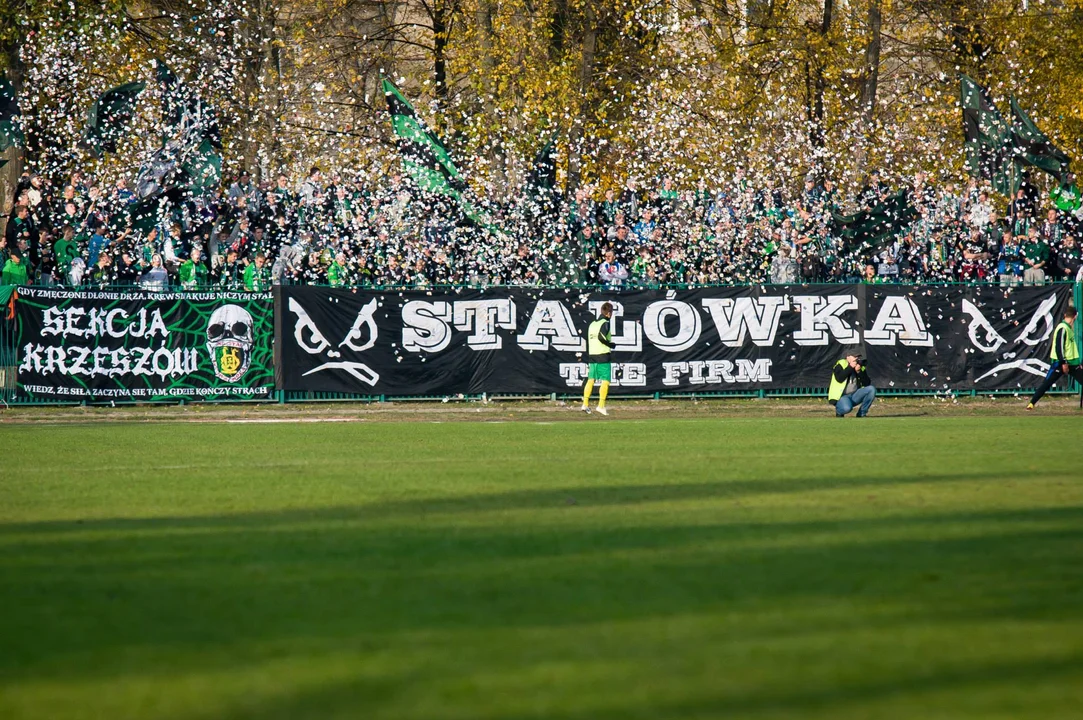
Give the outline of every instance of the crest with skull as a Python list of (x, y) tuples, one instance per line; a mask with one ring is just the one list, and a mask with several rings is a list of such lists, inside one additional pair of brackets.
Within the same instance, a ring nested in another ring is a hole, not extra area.
[(235, 382), (241, 378), (247, 370), (251, 362), (254, 339), (253, 319), (245, 309), (236, 305), (226, 305), (216, 309), (209, 319), (207, 329), (207, 346), (216, 376), (227, 382)]

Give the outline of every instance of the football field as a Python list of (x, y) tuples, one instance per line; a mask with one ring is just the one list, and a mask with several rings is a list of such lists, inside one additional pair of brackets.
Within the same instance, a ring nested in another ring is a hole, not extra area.
[(48, 414), (4, 416), (0, 425), (0, 718), (175, 720), (333, 718), (468, 720), (596, 720), (724, 718), (914, 719), (1080, 718), (1083, 705), (1083, 420), (1070, 400), (1058, 413), (887, 412), (862, 420), (835, 420), (820, 406), (791, 413), (745, 413), (738, 404), (670, 412), (629, 411), (604, 420), (574, 412), (482, 414), (473, 422), (438, 414), (388, 422), (324, 415), (287, 418), (244, 413), (244, 424), (93, 412), (88, 423)]

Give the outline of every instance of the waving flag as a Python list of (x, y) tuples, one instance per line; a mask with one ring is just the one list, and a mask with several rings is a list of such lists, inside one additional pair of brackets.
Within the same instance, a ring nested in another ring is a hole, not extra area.
[(1012, 125), (1004, 119), (993, 104), (986, 90), (967, 76), (961, 75), (961, 101), (964, 130), (966, 159), (969, 173), (974, 177), (986, 179), (990, 182), (994, 190), (1005, 195), (1013, 195), (1022, 181), (1022, 174), (1014, 161)]
[(1070, 158), (1062, 151), (1053, 145), (1049, 138), (1044, 134), (1021, 108), (1013, 96), (1010, 101), (1012, 114), (1012, 130), (1016, 152), (1015, 156), (1018, 162), (1038, 168), (1055, 177), (1062, 184), (1070, 166)]
[(117, 141), (129, 132), (131, 120), (133, 116), (137, 99), (146, 87), (145, 82), (131, 82), (106, 91), (92, 104), (88, 112), (87, 123), (83, 137), (82, 145), (97, 158), (101, 158), (105, 152), (115, 152)]

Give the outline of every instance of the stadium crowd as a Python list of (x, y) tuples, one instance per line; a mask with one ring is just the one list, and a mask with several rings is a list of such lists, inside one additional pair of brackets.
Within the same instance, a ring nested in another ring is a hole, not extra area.
[(1080, 190), (1070, 175), (1045, 198), (1027, 182), (1004, 208), (974, 180), (964, 187), (948, 182), (934, 187), (919, 173), (907, 187), (917, 218), (884, 242), (854, 246), (833, 229), (832, 214), (875, 207), (896, 191), (874, 173), (855, 198), (843, 199), (830, 180), (807, 179), (799, 192), (789, 193), (777, 182), (752, 183), (740, 169), (723, 183), (700, 181), (695, 189), (678, 188), (669, 177), (646, 189), (630, 180), (621, 188), (582, 187), (547, 214), (535, 199), (486, 207), (488, 215), (481, 224), (447, 221), (453, 215), (440, 199), (420, 199), (403, 178), (393, 175), (377, 188), (369, 180), (326, 177), (315, 167), (299, 184), (284, 174), (260, 183), (245, 172), (211, 196), (184, 201), (154, 227), (135, 230), (128, 217), (136, 196), (124, 180), (106, 188), (77, 171), (57, 188), (41, 175), (23, 175), (2, 241), (2, 283), (74, 286), (138, 285), (148, 289), (213, 287), (260, 292), (279, 282), (348, 286), (411, 287), (514, 284), (661, 287), (744, 283), (985, 281), (1013, 285), (1079, 278), (1083, 264), (1083, 213)]

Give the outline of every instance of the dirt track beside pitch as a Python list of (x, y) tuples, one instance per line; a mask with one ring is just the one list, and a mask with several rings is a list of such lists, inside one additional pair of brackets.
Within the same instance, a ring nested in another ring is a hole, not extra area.
[[(369, 403), (220, 404), (39, 407), (12, 407), (0, 411), (0, 424), (66, 424), (112, 422), (266, 424), (288, 422), (551, 422), (587, 420), (609, 422), (663, 418), (671, 419), (773, 417), (831, 418), (832, 409), (821, 399), (761, 399), (611, 400), (609, 417), (582, 414), (576, 401), (523, 400)], [(879, 398), (869, 418), (918, 418), (930, 416), (1081, 416), (1077, 397), (1047, 397), (1032, 414), (1026, 411), (1026, 397), (937, 398)]]

